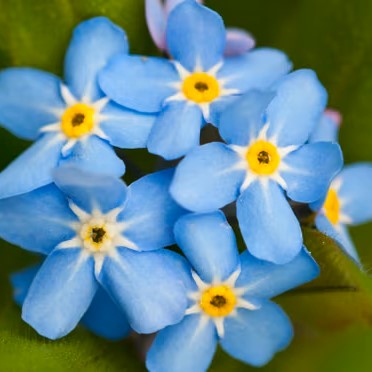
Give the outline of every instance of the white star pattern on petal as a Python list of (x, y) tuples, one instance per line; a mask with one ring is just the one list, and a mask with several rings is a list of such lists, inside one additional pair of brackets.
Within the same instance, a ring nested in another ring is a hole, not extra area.
[[(216, 278), (211, 284), (205, 282), (194, 272), (192, 272), (192, 276), (197, 286), (198, 290), (194, 292), (189, 293), (188, 296), (195, 303), (186, 310), (185, 315), (200, 314), (200, 321), (196, 333), (200, 332), (203, 328), (210, 320), (214, 322), (218, 335), (221, 339), (224, 335), (224, 321), (226, 317), (232, 317), (237, 316), (236, 308), (242, 308), (253, 311), (259, 309), (260, 307), (250, 302), (242, 297), (246, 292), (248, 288), (235, 288), (236, 282), (240, 274), (240, 268), (231, 274), (227, 280), (223, 281)], [(225, 316), (211, 316), (203, 309), (201, 305), (203, 295), (208, 289), (223, 286), (227, 287), (234, 297), (236, 302), (231, 312)]]

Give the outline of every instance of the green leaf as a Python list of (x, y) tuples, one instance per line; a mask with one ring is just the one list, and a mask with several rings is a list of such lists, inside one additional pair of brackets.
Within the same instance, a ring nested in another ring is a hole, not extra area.
[(372, 323), (372, 278), (351, 260), (333, 240), (316, 230), (305, 228), (304, 232), (305, 244), (321, 268), (321, 273), (319, 278), (287, 295), (282, 296), (281, 303), (288, 311), (295, 323), (304, 323), (314, 331), (341, 331), (349, 326), (358, 324), (370, 327)]

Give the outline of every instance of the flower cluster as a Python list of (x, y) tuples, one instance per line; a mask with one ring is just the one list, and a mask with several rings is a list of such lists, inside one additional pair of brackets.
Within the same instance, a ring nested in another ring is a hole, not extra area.
[[(314, 72), (306, 69), (293, 71), (291, 63), (283, 52), (268, 48), (254, 48), (255, 42), (249, 34), (237, 29), (225, 30), (222, 18), (197, 0), (146, 0), (146, 13), (150, 31), (156, 44), (169, 58), (130, 55), (125, 32), (105, 17), (94, 18), (77, 25), (66, 54), (64, 79), (32, 68), (10, 68), (0, 72), (0, 123), (15, 135), (36, 142), (0, 173), (0, 236), (9, 242), (44, 256), (41, 264), (11, 275), (15, 301), (22, 306), (22, 318), (40, 334), (50, 339), (58, 339), (68, 334), (80, 323), (102, 337), (115, 340), (125, 337), (132, 331), (142, 334), (157, 333), (147, 355), (146, 364), (149, 371), (204, 371), (210, 365), (218, 343), (231, 356), (254, 366), (263, 366), (279, 351), (287, 347), (293, 336), (292, 325), (283, 310), (269, 299), (317, 278), (320, 269), (304, 245), (300, 222), (294, 210), (297, 204), (307, 204), (313, 212), (314, 226), (337, 241), (349, 256), (360, 266), (360, 261), (346, 229), (347, 225), (372, 220), (372, 164), (358, 164), (343, 168), (342, 152), (337, 142), (340, 114), (326, 109), (327, 93)], [(166, 160), (175, 160), (170, 168), (147, 175), (127, 186), (120, 178), (126, 172), (124, 163), (114, 150), (144, 148), (164, 159), (161, 168), (168, 168)], [(206, 125), (213, 125), (221, 139), (200, 145), (201, 132)], [(235, 235), (240, 230), (247, 249), (239, 253)]]

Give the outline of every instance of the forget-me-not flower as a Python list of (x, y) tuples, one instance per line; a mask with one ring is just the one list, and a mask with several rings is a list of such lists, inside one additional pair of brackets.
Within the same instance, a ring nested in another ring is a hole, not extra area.
[(34, 279), (23, 304), (22, 318), (41, 334), (52, 339), (60, 338), (72, 331), (91, 305), (100, 287), (107, 292), (124, 313), (132, 329), (139, 333), (151, 333), (180, 321), (186, 308), (182, 269), (185, 264), (181, 256), (161, 248), (174, 243), (173, 226), (183, 211), (171, 198), (168, 191), (173, 171), (168, 170), (148, 175), (133, 183), (127, 188), (123, 182), (113, 177), (88, 174), (76, 168), (62, 167), (55, 174), (55, 183), (22, 195), (0, 200), (0, 236), (10, 242), (27, 249), (48, 255)]
[[(372, 219), (372, 199), (370, 196), (370, 191), (372, 187), (372, 164), (368, 163), (356, 163), (347, 166), (340, 172), (332, 182), (325, 198), (323, 198), (310, 205), (317, 213), (315, 221), (316, 227), (325, 234), (336, 240), (349, 256), (353, 258), (360, 265), (360, 258), (348, 231), (348, 225), (357, 225), (368, 222)], [(310, 142), (326, 141), (337, 142), (342, 118), (340, 113), (336, 111), (328, 109), (325, 112), (319, 124), (313, 132), (310, 138)]]
[(128, 43), (124, 31), (105, 18), (99, 17), (81, 23), (75, 30), (65, 58), (65, 80), (46, 72), (30, 68), (11, 68), (0, 72), (0, 123), (10, 131), (21, 138), (36, 141), (33, 145), (7, 167), (0, 175), (0, 197), (7, 197), (31, 191), (52, 182), (52, 170), (63, 164), (73, 164), (91, 172), (104, 173), (121, 176), (125, 170), (124, 163), (116, 156), (113, 146), (124, 148), (137, 148), (146, 146), (147, 138), (154, 120), (154, 116), (141, 114), (122, 108), (108, 99), (97, 85), (97, 74), (106, 64), (110, 58), (119, 53), (128, 53)]
[[(152, 38), (157, 47), (162, 51), (166, 52), (167, 50), (166, 36), (167, 20), (170, 13), (176, 6), (185, 1), (186, 0), (146, 0), (145, 3), (147, 24)], [(253, 48), (255, 45), (255, 41), (251, 35), (243, 30), (234, 28), (227, 29), (226, 38), (226, 44), (224, 54), (229, 56), (242, 54)], [(200, 3), (204, 3), (202, 0), (194, 0)]]
[(184, 155), (200, 143), (200, 130), (208, 122), (216, 124), (216, 116), (235, 96), (253, 88), (265, 88), (290, 70), (291, 64), (282, 52), (272, 49), (256, 49), (241, 56), (223, 58), (226, 40), (226, 33), (223, 21), (218, 14), (192, 0), (186, 0), (172, 11), (169, 17), (167, 27), (167, 46), (173, 60), (122, 55), (114, 58), (100, 74), (100, 86), (109, 97), (123, 106), (143, 112), (160, 112), (151, 131), (148, 142), (148, 148), (151, 153), (157, 154), (167, 159), (175, 159)]
[[(90, 331), (101, 337), (112, 340), (119, 340), (125, 338), (130, 333), (131, 329), (125, 315), (121, 309), (116, 305), (108, 294), (103, 288), (99, 288), (92, 301), (88, 309), (81, 319), (81, 323)], [(20, 306), (22, 306), (34, 278), (42, 265), (36, 265), (15, 273), (11, 274), (11, 281), (13, 288), (13, 296), (16, 303)]]
[(228, 144), (212, 143), (204, 145), (194, 150), (183, 159), (177, 168), (171, 187), (171, 194), (183, 207), (196, 212), (207, 212), (215, 210), (237, 200), (237, 215), (241, 231), (249, 251), (258, 258), (281, 264), (291, 261), (300, 252), (302, 245), (302, 235), (300, 225), (286, 198), (303, 203), (314, 202), (324, 196), (332, 179), (342, 167), (342, 154), (338, 144), (322, 142), (305, 144), (324, 111), (327, 96), (325, 90), (311, 70), (300, 70), (283, 77), (273, 88), (273, 92), (264, 92), (252, 91), (234, 103), (221, 115), (219, 128), (222, 137)]
[(312, 208), (318, 211), (315, 222), (318, 229), (337, 241), (341, 246), (355, 261), (360, 262), (357, 251), (348, 232), (347, 225), (358, 225), (372, 220), (372, 163), (356, 163), (345, 167), (336, 177), (332, 182), (328, 191), (326, 198), (319, 202), (312, 205)]
[(147, 368), (152, 372), (199, 372), (207, 370), (212, 360), (218, 343), (230, 355), (240, 360), (255, 366), (263, 366), (279, 351), (287, 347), (293, 336), (291, 323), (281, 308), (273, 303), (269, 299), (309, 281), (315, 278), (319, 273), (318, 266), (304, 248), (293, 261), (284, 265), (277, 265), (256, 259), (247, 252), (239, 255), (233, 230), (228, 224), (222, 212), (215, 212), (208, 214), (191, 214), (184, 216), (176, 223), (175, 230), (176, 241), (191, 264), (188, 286), (189, 305), (184, 318), (179, 324), (170, 326), (159, 332), (147, 356)]

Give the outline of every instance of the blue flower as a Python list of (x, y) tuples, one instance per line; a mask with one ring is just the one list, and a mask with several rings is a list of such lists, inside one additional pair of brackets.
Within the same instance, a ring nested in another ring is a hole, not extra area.
[(97, 83), (97, 74), (111, 57), (119, 53), (125, 54), (129, 51), (125, 33), (107, 19), (99, 17), (83, 22), (76, 28), (65, 58), (65, 82), (47, 72), (29, 68), (11, 68), (0, 72), (0, 122), (10, 131), (21, 138), (38, 141), (33, 145), (0, 174), (0, 197), (7, 197), (31, 191), (52, 182), (52, 170), (63, 164), (73, 164), (91, 172), (105, 173), (120, 176), (126, 171), (123, 162), (117, 157), (112, 146), (124, 148), (133, 148), (146, 147), (147, 138), (154, 120), (154, 116), (141, 114), (122, 108), (105, 97)]
[[(0, 200), (0, 234), (5, 240), (29, 250), (45, 254), (47, 257), (35, 277), (24, 301), (22, 315), (23, 319), (44, 336), (53, 339), (61, 337), (73, 330), (91, 305), (100, 288), (104, 289), (124, 313), (132, 329), (139, 333), (150, 333), (180, 321), (187, 305), (184, 295), (185, 288), (181, 274), (184, 261), (179, 255), (161, 248), (174, 243), (173, 226), (183, 211), (170, 197), (168, 190), (173, 171), (167, 170), (144, 177), (127, 188), (121, 181), (107, 176), (91, 175), (75, 168), (65, 167), (56, 172), (54, 180), (57, 186), (52, 184), (26, 194)], [(168, 292), (176, 292), (173, 296), (169, 297)]]
[(338, 142), (338, 136), (342, 118), (340, 113), (336, 111), (331, 109), (327, 109), (324, 113), (320, 121), (310, 136), (309, 143), (319, 142)]
[[(125, 338), (131, 330), (128, 322), (124, 314), (109, 296), (105, 290), (99, 287), (87, 311), (82, 317), (81, 322), (85, 327), (97, 335), (104, 338), (112, 340), (119, 340)], [(42, 265), (36, 265), (11, 275), (11, 281), (13, 288), (13, 296), (16, 303), (20, 306), (22, 306), (34, 278)]]
[(300, 70), (287, 75), (278, 82), (274, 93), (253, 91), (234, 103), (221, 115), (220, 132), (227, 144), (219, 143), (206, 144), (193, 151), (180, 162), (171, 185), (171, 194), (183, 207), (196, 212), (211, 212), (237, 200), (237, 215), (242, 234), (249, 250), (255, 257), (275, 263), (282, 264), (289, 262), (298, 254), (302, 246), (302, 235), (300, 226), (286, 198), (303, 203), (314, 202), (326, 194), (330, 182), (342, 167), (342, 154), (338, 144), (322, 142), (311, 144), (305, 144), (322, 114), (326, 103), (326, 92), (311, 70)]
[(181, 217), (175, 227), (176, 240), (192, 266), (192, 278), (189, 274), (189, 305), (184, 318), (179, 324), (170, 326), (159, 332), (147, 356), (147, 367), (152, 372), (171, 372), (205, 371), (211, 362), (218, 342), (227, 353), (238, 359), (255, 366), (263, 366), (279, 351), (287, 347), (291, 340), (293, 333), (291, 323), (281, 308), (273, 303), (269, 299), (309, 281), (315, 278), (319, 273), (318, 266), (304, 248), (292, 262), (285, 265), (276, 265), (255, 259), (247, 251), (239, 256), (233, 231), (221, 211), (208, 214), (191, 214)]
[[(170, 13), (176, 6), (185, 1), (186, 0), (145, 0), (146, 12), (146, 18), (148, 27), (152, 38), (157, 47), (162, 51), (166, 52), (167, 50), (166, 36), (167, 20)], [(243, 30), (233, 28), (235, 29), (228, 29), (226, 35), (226, 45), (224, 54), (229, 56), (242, 54), (253, 48), (255, 45), (255, 41), (250, 34)], [(200, 3), (204, 2), (201, 0), (195, 0)]]
[(151, 153), (160, 155), (167, 159), (174, 159), (182, 156), (200, 144), (200, 129), (208, 122), (216, 124), (216, 115), (238, 95), (252, 88), (264, 88), (289, 71), (291, 64), (283, 53), (272, 49), (258, 49), (238, 57), (223, 58), (226, 39), (226, 33), (222, 19), (218, 14), (192, 0), (186, 0), (172, 11), (169, 17), (167, 29), (167, 44), (170, 54), (175, 60), (120, 55), (114, 58), (101, 73), (99, 79), (101, 88), (112, 99), (122, 105), (141, 112), (160, 113), (151, 131), (148, 142), (148, 148)]
[(359, 256), (348, 232), (347, 226), (365, 223), (372, 220), (372, 163), (356, 163), (358, 164), (349, 165), (344, 168), (331, 183), (328, 193), (325, 199), (312, 205), (313, 209), (317, 210), (316, 225), (318, 229), (337, 241), (344, 249), (356, 262), (360, 263)]

